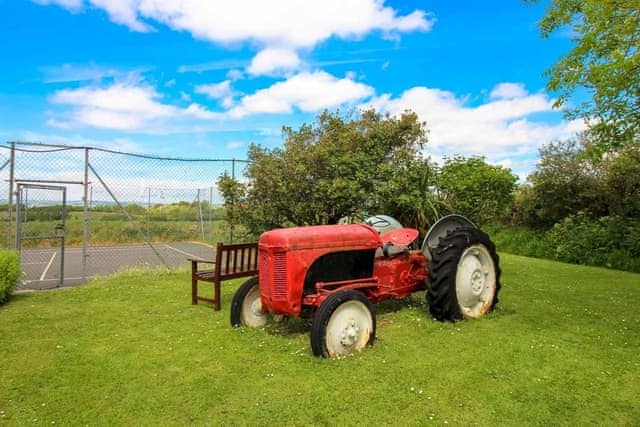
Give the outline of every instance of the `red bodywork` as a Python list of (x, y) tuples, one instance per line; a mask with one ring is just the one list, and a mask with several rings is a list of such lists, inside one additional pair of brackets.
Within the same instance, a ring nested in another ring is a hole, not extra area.
[[(295, 317), (300, 315), (304, 308), (316, 309), (332, 292), (344, 289), (359, 289), (374, 303), (391, 298), (404, 298), (416, 291), (425, 289), (425, 280), (428, 276), (426, 258), (420, 250), (408, 250), (392, 256), (382, 255), (380, 249), (388, 242), (408, 244), (417, 237), (417, 230), (403, 229), (381, 235), (373, 228), (364, 224), (345, 224), (278, 229), (264, 233), (259, 239), (259, 284), (263, 310), (273, 313)], [(338, 276), (340, 280), (329, 280)]]

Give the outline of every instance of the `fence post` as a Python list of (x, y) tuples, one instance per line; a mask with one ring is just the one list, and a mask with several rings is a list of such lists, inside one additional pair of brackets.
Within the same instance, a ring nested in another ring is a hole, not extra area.
[(146, 223), (147, 229), (147, 235), (149, 239), (150, 237), (150, 226), (151, 206), (151, 186), (149, 186), (147, 190), (148, 190), (147, 199), (147, 219)]
[(82, 252), (82, 279), (83, 283), (87, 281), (88, 263), (88, 249), (89, 227), (89, 213), (88, 209), (89, 203), (89, 185), (88, 178), (89, 172), (88, 168), (89, 162), (89, 148), (85, 148), (83, 192), (83, 229)]
[(12, 223), (13, 201), (14, 182), (15, 164), (15, 142), (11, 142), (10, 163), (9, 191), (8, 198), (8, 218), (7, 241), (7, 249), (11, 249), (12, 235)]
[[(233, 244), (233, 235), (235, 218), (229, 223), (230, 231), (230, 243)], [(232, 158), (232, 179), (235, 183), (235, 158)], [(235, 215), (235, 210), (234, 212), (235, 206), (234, 207), (235, 201), (233, 195), (230, 202), (230, 208), (234, 211), (231, 215)]]
[(197, 202), (198, 206), (199, 220), (201, 232), (202, 240), (205, 241), (204, 220), (202, 210), (202, 201), (200, 195), (200, 189), (197, 189)]
[(210, 241), (213, 241), (214, 236), (213, 221), (212, 217), (213, 215), (213, 187), (209, 186), (209, 211), (208, 216), (209, 222), (208, 226)]

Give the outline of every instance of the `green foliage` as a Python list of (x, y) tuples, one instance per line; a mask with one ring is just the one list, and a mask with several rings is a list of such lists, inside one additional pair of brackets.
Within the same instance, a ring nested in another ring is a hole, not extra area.
[(0, 304), (6, 302), (18, 283), (21, 274), (21, 270), (19, 257), (17, 251), (5, 250), (0, 249)]
[(531, 186), (523, 186), (516, 199), (518, 203), (516, 210), (518, 217), (518, 221), (530, 226), (547, 228), (571, 214), (586, 209), (591, 209), (593, 213), (602, 214), (606, 213), (603, 196), (600, 186), (601, 180), (601, 172), (596, 165), (584, 155), (584, 147), (582, 139), (571, 139), (549, 144), (540, 149), (540, 159), (534, 172), (529, 175), (528, 180)]
[[(567, 105), (572, 94), (579, 89), (586, 89), (591, 98), (566, 111), (570, 117), (583, 117), (591, 123), (593, 131), (597, 134), (602, 151), (637, 142), (640, 134), (640, 60), (640, 5), (637, 0), (552, 0), (546, 15), (540, 24), (542, 36), (546, 38), (556, 31), (571, 27), (575, 47), (547, 71), (549, 89), (560, 94), (555, 106)], [(528, 0), (535, 3), (540, 0)]]
[(584, 264), (640, 272), (640, 222), (633, 222), (617, 217), (606, 217), (594, 218), (582, 212), (566, 218), (554, 226), (548, 233), (548, 238), (555, 251), (553, 258), (562, 261), (578, 264)]
[[(126, 217), (119, 206), (97, 205), (92, 207), (89, 212), (89, 245), (126, 243), (138, 243), (144, 241), (139, 229), (155, 242), (198, 241), (203, 240), (202, 233), (204, 228), (205, 241), (213, 244), (219, 241), (228, 241), (230, 230), (224, 222), (226, 208), (222, 207), (213, 207), (203, 201), (200, 208), (197, 203), (180, 202), (169, 204), (157, 204), (148, 208), (133, 204), (125, 206), (138, 224), (139, 230)], [(60, 221), (59, 217), (53, 220), (47, 219), (52, 207), (34, 207), (29, 210), (26, 222), (22, 224), (25, 234), (33, 236), (49, 236)], [(83, 208), (76, 206), (68, 206), (65, 233), (65, 241), (68, 246), (80, 246), (84, 232)], [(59, 241), (45, 240), (27, 240), (22, 242), (22, 247), (45, 247), (52, 244), (57, 245)], [(0, 240), (6, 241), (7, 227), (0, 227)], [(57, 206), (54, 210), (61, 213), (61, 207)], [(0, 216), (6, 213), (6, 204), (5, 211), (0, 210)], [(239, 234), (242, 230), (237, 229), (233, 232)]]
[(527, 227), (499, 224), (487, 224), (483, 228), (491, 237), (492, 240), (500, 252), (504, 252), (519, 255), (530, 257), (552, 259), (555, 250), (546, 236), (546, 230), (532, 229)]
[(619, 216), (632, 219), (640, 218), (640, 148), (631, 146), (610, 152), (601, 159), (594, 159), (590, 155), (591, 140), (583, 134), (580, 138), (548, 144), (540, 150), (540, 159), (535, 171), (528, 178), (529, 183), (520, 187), (516, 197), (515, 210), (515, 221), (535, 228), (548, 228), (570, 215), (583, 211), (588, 211), (595, 216)]
[(499, 250), (510, 253), (586, 265), (601, 266), (640, 273), (640, 222), (615, 216), (607, 216), (596, 218), (583, 212), (565, 218), (547, 230), (513, 226), (499, 226), (493, 225), (486, 228)]
[(242, 200), (244, 199), (246, 191), (245, 186), (235, 180), (226, 172), (218, 178), (217, 186), (225, 201), (225, 218), (230, 228), (232, 236), (240, 220), (242, 213)]
[(377, 306), (377, 339), (373, 347), (341, 360), (322, 360), (310, 356), (308, 326), (298, 318), (262, 329), (229, 327), (229, 304), (241, 280), (222, 283), (223, 311), (216, 312), (204, 304), (190, 305), (188, 272), (131, 271), (62, 292), (21, 294), (0, 310), (0, 358), (5, 366), (0, 377), (0, 425), (95, 425), (99, 419), (110, 425), (442, 425), (639, 425), (640, 419), (638, 368), (640, 313), (640, 275), (500, 254), (504, 285), (497, 311), (479, 321), (437, 323), (428, 314), (423, 292), (403, 301), (388, 301)]
[(433, 222), (444, 214), (452, 211), (450, 204), (443, 200), (435, 190), (437, 186), (437, 168), (426, 159), (414, 159), (406, 164), (403, 169), (398, 170), (393, 180), (378, 185), (377, 213), (386, 213), (397, 219), (406, 227), (414, 228), (424, 233)]
[(603, 166), (605, 170), (602, 186), (603, 187), (610, 214), (630, 218), (640, 219), (640, 148), (634, 147), (630, 147), (611, 154), (603, 161)]
[(450, 204), (452, 211), (468, 217), (480, 225), (495, 220), (503, 218), (513, 202), (517, 178), (510, 170), (502, 167), (487, 164), (484, 158), (480, 157), (465, 158), (460, 156), (446, 159), (440, 171), (438, 179), (438, 188), (441, 196)]
[[(25, 208), (21, 205), (20, 211), (22, 215), (22, 220), (49, 221), (60, 221), (62, 218), (62, 205), (54, 205), (52, 206), (41, 206), (29, 207), (25, 212)], [(65, 218), (68, 218), (69, 212), (67, 209), (65, 212), (66, 215)]]
[[(427, 139), (424, 124), (419, 122), (416, 114), (407, 112), (398, 118), (383, 116), (371, 110), (363, 112), (355, 117), (344, 117), (338, 113), (325, 112), (319, 115), (315, 123), (302, 125), (299, 129), (284, 128), (285, 141), (283, 148), (268, 149), (254, 145), (250, 147), (248, 156), (250, 163), (245, 171), (250, 183), (243, 189), (230, 185), (226, 177), (219, 183), (221, 191), (227, 193), (227, 208), (232, 203), (242, 211), (241, 220), (247, 228), (256, 235), (265, 230), (284, 226), (335, 223), (340, 218), (355, 212), (367, 211), (377, 213), (384, 208), (386, 213), (417, 221), (431, 215), (437, 203), (429, 203), (433, 196), (427, 187), (433, 182), (433, 165), (420, 157), (420, 151)], [(232, 199), (237, 195), (246, 195), (240, 200)]]

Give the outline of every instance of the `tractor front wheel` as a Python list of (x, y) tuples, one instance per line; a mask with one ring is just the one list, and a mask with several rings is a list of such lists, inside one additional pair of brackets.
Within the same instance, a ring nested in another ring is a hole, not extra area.
[(323, 302), (314, 314), (310, 334), (312, 351), (315, 356), (330, 357), (346, 355), (362, 349), (368, 345), (372, 345), (375, 339), (376, 321), (374, 309), (371, 303), (362, 293), (352, 290), (342, 290), (329, 295)]
[(250, 327), (260, 327), (265, 326), (268, 322), (270, 315), (262, 312), (262, 306), (258, 281), (258, 277), (253, 277), (244, 282), (238, 289), (234, 295), (231, 306), (230, 315), (230, 320), (233, 327), (245, 326)]
[(448, 232), (446, 236), (441, 238), (437, 247), (433, 248), (429, 265), (429, 274), (427, 296), (430, 312), (436, 320), (443, 321), (448, 320), (453, 321), (465, 318), (478, 318), (493, 310), (498, 300), (498, 293), (500, 289), (500, 276), (499, 259), (494, 246), (487, 234), (474, 227), (461, 227)]

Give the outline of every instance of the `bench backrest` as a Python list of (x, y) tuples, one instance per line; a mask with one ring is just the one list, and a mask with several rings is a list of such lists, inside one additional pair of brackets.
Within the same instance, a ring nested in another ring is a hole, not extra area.
[(216, 247), (216, 263), (215, 270), (219, 280), (224, 280), (253, 275), (258, 273), (258, 244), (256, 243), (227, 244), (218, 243)]

